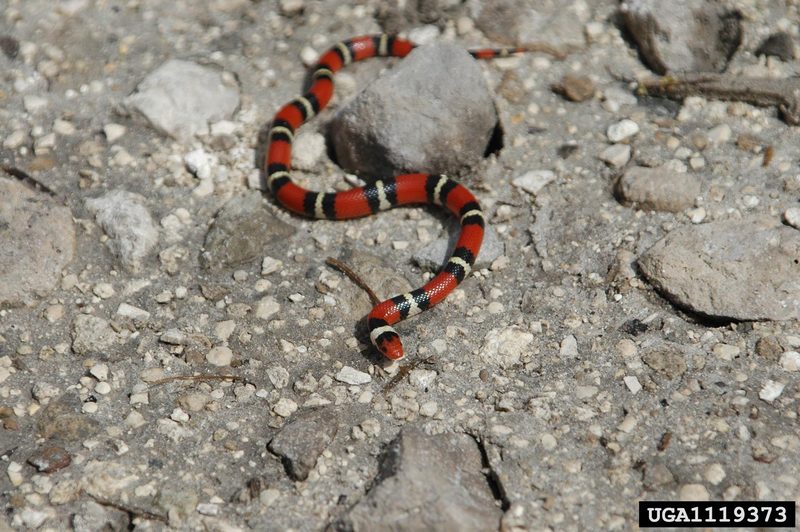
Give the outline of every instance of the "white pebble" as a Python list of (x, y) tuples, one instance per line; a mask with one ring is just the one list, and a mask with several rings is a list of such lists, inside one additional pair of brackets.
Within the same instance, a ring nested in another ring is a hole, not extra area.
[(90, 368), (89, 373), (93, 376), (99, 381), (105, 381), (108, 376), (108, 365), (104, 363), (99, 363), (94, 365)]
[(627, 376), (622, 379), (632, 394), (637, 394), (642, 388), (641, 384), (636, 376)]
[(111, 392), (111, 387), (109, 383), (104, 381), (100, 382), (95, 386), (94, 391), (101, 395), (106, 395)]
[(786, 385), (772, 380), (767, 380), (763, 387), (759, 392), (759, 397), (763, 400), (767, 402), (771, 402), (778, 398), (782, 393)]
[(610, 141), (614, 143), (620, 142), (637, 134), (640, 130), (637, 123), (629, 119), (625, 119), (617, 123), (610, 125), (607, 130), (607, 136)]
[(514, 179), (512, 183), (514, 186), (530, 194), (536, 194), (544, 187), (555, 179), (555, 173), (549, 170), (535, 170), (533, 171), (529, 171)]
[(680, 487), (679, 498), (682, 501), (705, 501), (709, 500), (709, 494), (706, 488), (701, 484), (687, 484)]
[(599, 154), (599, 159), (614, 167), (620, 168), (627, 164), (631, 157), (631, 146), (624, 144), (615, 144), (608, 147)]
[(266, 296), (260, 300), (257, 306), (255, 314), (259, 319), (267, 320), (280, 311), (280, 305), (273, 296)]
[(129, 318), (135, 320), (143, 321), (148, 319), (150, 317), (150, 313), (143, 309), (130, 305), (126, 303), (121, 303), (117, 310), (117, 315)]
[(567, 358), (576, 358), (578, 355), (578, 350), (577, 341), (574, 335), (567, 335), (562, 341), (560, 345), (560, 350), (559, 352), (560, 356)]
[(262, 264), (261, 275), (268, 275), (278, 270), (282, 265), (281, 261), (268, 256), (267, 256), (262, 260)]
[(800, 353), (796, 351), (787, 351), (782, 354), (780, 359), (780, 363), (783, 369), (787, 371), (800, 371)]
[(233, 353), (231, 349), (225, 346), (218, 346), (213, 348), (207, 353), (206, 358), (209, 363), (216, 366), (226, 366), (230, 364), (233, 357)]
[(76, 130), (75, 126), (70, 122), (65, 120), (59, 119), (55, 119), (53, 126), (53, 131), (59, 135), (68, 136), (74, 134)]
[(115, 293), (113, 286), (109, 283), (97, 283), (93, 288), (93, 293), (102, 299), (107, 299), (113, 296)]
[(796, 207), (791, 207), (786, 210), (783, 215), (784, 221), (789, 225), (795, 228), (800, 229), (800, 208)]
[(103, 131), (109, 144), (113, 143), (126, 134), (127, 128), (122, 125), (114, 123), (109, 123), (104, 126)]
[(170, 416), (171, 419), (177, 422), (185, 423), (185, 422), (189, 421), (190, 417), (185, 411), (178, 407), (173, 410)]
[(721, 464), (716, 463), (710, 465), (705, 469), (704, 476), (707, 481), (714, 485), (717, 485), (723, 481), (727, 474)]
[(720, 144), (729, 141), (731, 137), (732, 133), (731, 128), (726, 124), (722, 124), (709, 130), (707, 134), (708, 139), (710, 143), (715, 144)]
[(347, 384), (356, 385), (368, 384), (372, 380), (369, 374), (355, 369), (349, 366), (344, 366), (335, 376), (336, 380)]
[(298, 405), (292, 400), (287, 398), (280, 398), (273, 408), (273, 412), (279, 416), (284, 417), (288, 417), (292, 414), (298, 409)]
[(424, 417), (433, 417), (438, 411), (438, 404), (433, 401), (429, 401), (422, 404), (419, 409), (419, 414)]
[(188, 170), (199, 179), (206, 180), (211, 178), (213, 168), (218, 162), (216, 155), (210, 154), (201, 148), (199, 148), (188, 153), (184, 157), (184, 162)]

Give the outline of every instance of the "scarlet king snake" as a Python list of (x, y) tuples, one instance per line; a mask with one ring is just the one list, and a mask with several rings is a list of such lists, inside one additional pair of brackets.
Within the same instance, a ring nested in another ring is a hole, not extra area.
[[(307, 190), (293, 183), (290, 178), (291, 148), (295, 131), (327, 105), (334, 92), (333, 75), (347, 64), (377, 56), (406, 57), (416, 45), (408, 40), (383, 34), (357, 37), (338, 43), (322, 55), (312, 73), (312, 84), (306, 93), (283, 106), (274, 117), (269, 135), (269, 145), (265, 161), (267, 185), (276, 201), (285, 208), (297, 214), (313, 218), (342, 220), (366, 216), (402, 205), (417, 204), (434, 204), (444, 207), (460, 219), (461, 232), (452, 255), (442, 270), (422, 287), (379, 303), (369, 313), (367, 321), (371, 341), (382, 354), (393, 360), (401, 359), (405, 354), (399, 336), (392, 326), (401, 320), (419, 313), (442, 301), (469, 273), (479, 252), (484, 234), (484, 217), (479, 203), (468, 189), (446, 176), (419, 173), (402, 175), (338, 193), (326, 193)], [(469, 52), (475, 59), (489, 59), (526, 51), (521, 48), (473, 50)]]

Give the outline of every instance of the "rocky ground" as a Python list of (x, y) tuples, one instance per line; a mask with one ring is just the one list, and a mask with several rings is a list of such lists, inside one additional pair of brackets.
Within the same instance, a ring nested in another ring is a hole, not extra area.
[[(633, 529), (639, 499), (796, 500), (800, 497), (800, 231), (800, 146), (797, 141), (798, 3), (761, 0), (655, 2), (480, 0), (410, 0), (404, 3), (273, 0), (7, 0), (0, 4), (0, 365), (2, 529), (413, 530)], [(289, 215), (260, 191), (264, 130), (277, 108), (298, 94), (317, 55), (342, 38), (383, 31), (398, 32), (427, 44), (406, 60), (374, 60), (345, 69), (330, 107), (301, 130), (295, 141), (296, 180), (313, 188), (343, 191), (369, 169), (451, 171), (478, 195), (492, 227), (475, 272), (441, 305), (399, 326), (409, 356), (390, 366), (366, 344), (362, 319), (371, 307), (366, 293), (324, 261), (333, 256), (355, 270), (383, 298), (419, 285), (439, 267), (458, 228), (434, 208), (404, 208), (349, 222), (311, 221)], [(535, 43), (538, 52), (477, 64), (453, 47)], [(383, 75), (381, 89), (358, 93)], [(645, 81), (668, 71), (668, 81)]]

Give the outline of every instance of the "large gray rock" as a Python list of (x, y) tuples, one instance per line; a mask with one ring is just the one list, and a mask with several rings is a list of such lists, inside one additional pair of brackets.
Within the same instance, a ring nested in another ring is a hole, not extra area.
[(92, 199), (87, 199), (85, 203), (87, 210), (94, 214), (97, 222), (109, 237), (107, 244), (112, 252), (128, 270), (135, 272), (139, 270), (143, 260), (158, 241), (158, 231), (148, 209), (145, 204), (145, 198), (139, 194), (121, 190), (113, 190), (100, 197)]
[(689, 174), (672, 171), (664, 167), (652, 168), (635, 166), (628, 169), (620, 179), (617, 185), (617, 193), (622, 201), (639, 209), (668, 212), (680, 212), (694, 205), (696, 197), (700, 195), (700, 183), (696, 177)]
[(0, 308), (34, 304), (39, 297), (45, 295), (56, 286), (63, 268), (72, 260), (75, 250), (75, 232), (71, 212), (68, 208), (58, 204), (51, 198), (43, 194), (35, 192), (16, 181), (0, 177)]
[(498, 529), (502, 512), (496, 504), (486, 478), (482, 472), (482, 456), (477, 444), (470, 436), (459, 434), (444, 434), (429, 436), (417, 428), (406, 428), (389, 446), (382, 460), (379, 476), (370, 492), (335, 525), (338, 530), (358, 531), (407, 531), (414, 530), (437, 531), (486, 531)]
[(639, 259), (639, 267), (648, 280), (664, 295), (679, 306), (710, 317), (743, 320), (786, 320), (800, 318), (800, 231), (782, 225), (773, 218), (757, 216), (741, 220), (725, 221), (682, 227), (672, 232), (658, 242)]
[(208, 134), (208, 123), (218, 121), (230, 117), (239, 106), (239, 89), (233, 78), (224, 76), (219, 70), (187, 61), (173, 59), (164, 63), (146, 77), (137, 87), (137, 91), (125, 99), (128, 108), (144, 116), (154, 128), (182, 142), (189, 142), (194, 135)]
[(742, 33), (739, 14), (726, 8), (721, 2), (705, 0), (675, 0), (667, 2), (659, 0), (630, 0), (622, 4), (621, 10), (625, 24), (637, 43), (640, 52), (650, 68), (659, 74), (687, 72), (722, 72), (726, 67), (729, 59), (741, 43)]
[(498, 118), (490, 92), (480, 67), (463, 48), (444, 43), (417, 48), (402, 62), (375, 81), (336, 114), (330, 124), (332, 141), (339, 164), (348, 171), (369, 177), (394, 175), (405, 172), (447, 173), (473, 165), (483, 156)]
[(205, 267), (213, 271), (237, 267), (261, 259), (268, 249), (281, 245), (296, 231), (293, 227), (280, 220), (267, 209), (265, 201), (259, 192), (250, 192), (243, 196), (235, 197), (228, 201), (217, 215), (211, 228), (207, 233), (201, 260)]
[(321, 454), (333, 440), (338, 430), (338, 421), (335, 412), (327, 408), (323, 408), (303, 413), (284, 426), (269, 444), (269, 450), (282, 458), (285, 469), (292, 479), (301, 481), (306, 480)]

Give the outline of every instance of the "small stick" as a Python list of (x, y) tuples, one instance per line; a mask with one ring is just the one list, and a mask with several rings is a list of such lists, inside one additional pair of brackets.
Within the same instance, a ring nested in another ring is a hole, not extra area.
[(399, 384), (404, 377), (409, 374), (411, 370), (415, 369), (421, 365), (429, 363), (432, 360), (433, 356), (429, 356), (428, 358), (416, 360), (410, 364), (403, 365), (398, 370), (397, 374), (393, 376), (391, 380), (382, 388), (382, 393), (386, 394)]
[(740, 101), (759, 106), (776, 106), (786, 122), (791, 125), (800, 125), (800, 78), (773, 79), (769, 78), (754, 78), (717, 74), (694, 74), (682, 76), (669, 75), (661, 78), (641, 80), (638, 85), (638, 93), (666, 97), (679, 100), (694, 95), (730, 101)]
[(381, 301), (375, 294), (365, 281), (364, 281), (350, 268), (339, 260), (332, 257), (328, 257), (325, 263), (337, 269), (343, 273), (353, 281), (353, 282), (367, 293), (373, 305), (378, 305)]
[(195, 376), (189, 375), (180, 375), (178, 376), (174, 376), (168, 377), (154, 381), (151, 385), (151, 389), (153, 387), (171, 382), (180, 381), (195, 381), (200, 382), (223, 381), (242, 382), (246, 384), (253, 384), (241, 377), (233, 375), (199, 375)]
[(154, 520), (166, 523), (170, 522), (166, 516), (158, 514), (136, 507), (114, 502), (106, 499), (100, 498), (88, 493), (84, 492), (99, 505), (116, 509), (126, 513), (132, 516), (137, 516), (142, 517), (148, 520)]

